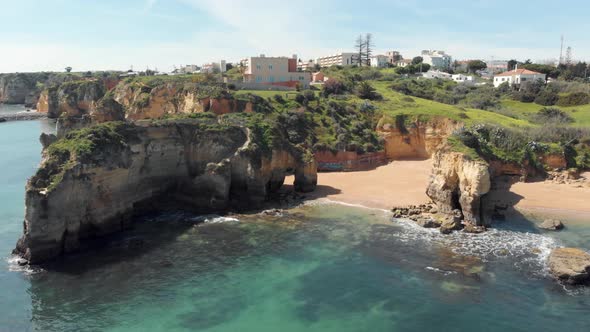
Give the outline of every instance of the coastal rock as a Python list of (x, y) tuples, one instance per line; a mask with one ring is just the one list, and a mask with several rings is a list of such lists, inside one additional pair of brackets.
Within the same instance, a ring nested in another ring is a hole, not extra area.
[(557, 248), (552, 251), (549, 257), (548, 265), (551, 274), (558, 280), (567, 284), (574, 285), (585, 284), (590, 281), (590, 255), (581, 249), (571, 248)]
[(0, 75), (0, 103), (13, 104), (24, 104), (30, 98), (29, 96), (36, 88), (35, 83), (28, 74), (7, 74), (5, 75)]
[(418, 217), (416, 221), (416, 223), (420, 226), (424, 228), (437, 228), (441, 227), (441, 223), (437, 220), (431, 217)]
[(445, 219), (444, 219), (439, 229), (442, 234), (449, 234), (453, 232), (453, 231), (460, 230), (463, 228), (462, 219), (462, 212), (459, 210), (455, 210)]
[(546, 230), (557, 231), (561, 230), (564, 228), (564, 224), (561, 221), (552, 219), (546, 219), (540, 226), (539, 224), (539, 228)]
[(83, 248), (89, 238), (96, 238), (129, 228), (132, 215), (168, 202), (204, 212), (224, 211), (228, 208), (249, 209), (258, 207), (281, 186), (286, 174), (295, 173), (295, 187), (302, 192), (315, 189), (317, 178), (315, 163), (310, 153), (302, 150), (288, 141), (287, 134), (278, 128), (272, 150), (261, 150), (260, 138), (247, 128), (236, 125), (222, 125), (213, 120), (184, 119), (132, 124), (111, 122), (95, 126), (65, 137), (44, 151), (41, 167), (27, 184), (24, 234), (17, 244), (15, 252), (34, 265)]
[(391, 124), (384, 120), (380, 122), (386, 122), (377, 129), (380, 135), (385, 140), (385, 150), (387, 158), (391, 160), (408, 159), (426, 159), (431, 157), (435, 152), (439, 150), (446, 140), (460, 125), (458, 122), (443, 118), (424, 122), (417, 121), (407, 126), (404, 121), (396, 121), (396, 124)]
[(485, 226), (478, 226), (468, 223), (464, 225), (463, 232), (467, 233), (476, 234), (480, 234), (486, 232), (487, 228), (486, 230)]
[(470, 223), (476, 225), (483, 225), (481, 202), (482, 197), (490, 191), (491, 185), (490, 175), (487, 163), (479, 160), (471, 160), (463, 154), (458, 152), (452, 152), (445, 149), (436, 153), (434, 158), (433, 169), (427, 190), (427, 194), (437, 206), (439, 213), (450, 214), (456, 209), (460, 210), (464, 218), (465, 223)]
[(59, 85), (53, 86), (42, 92), (37, 105), (38, 112), (47, 113), (48, 117), (52, 118), (69, 117), (67, 118), (80, 117), (88, 114), (93, 110), (97, 103), (106, 93), (103, 81), (93, 80), (83, 80), (68, 82)]

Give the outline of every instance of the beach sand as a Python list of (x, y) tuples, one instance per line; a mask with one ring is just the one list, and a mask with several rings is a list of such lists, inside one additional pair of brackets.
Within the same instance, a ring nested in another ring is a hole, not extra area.
[[(361, 205), (366, 207), (390, 210), (393, 206), (404, 206), (428, 203), (430, 200), (425, 192), (427, 187), (432, 165), (432, 160), (422, 161), (394, 161), (389, 164), (370, 171), (330, 173), (318, 173), (318, 187), (315, 192), (309, 194), (310, 198), (326, 198), (333, 201), (350, 204)], [(291, 184), (293, 180), (291, 176), (286, 182)]]
[(590, 222), (590, 185), (587, 181), (584, 185), (559, 184), (550, 182), (535, 182), (531, 183), (518, 183), (514, 184), (509, 188), (512, 194), (514, 206), (516, 210), (523, 212), (523, 214), (541, 216), (547, 218), (554, 218), (566, 220), (574, 222)]

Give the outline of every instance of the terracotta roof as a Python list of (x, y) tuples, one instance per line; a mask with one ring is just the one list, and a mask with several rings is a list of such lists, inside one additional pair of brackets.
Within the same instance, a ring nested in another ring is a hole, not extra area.
[(518, 69), (506, 72), (505, 72), (494, 76), (504, 76), (523, 75), (542, 75), (542, 73), (537, 72), (525, 69)]

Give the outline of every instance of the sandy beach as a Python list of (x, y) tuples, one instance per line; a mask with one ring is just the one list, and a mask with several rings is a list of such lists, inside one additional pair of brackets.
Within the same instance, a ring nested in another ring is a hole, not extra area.
[(587, 182), (583, 185), (560, 184), (549, 182), (535, 182), (531, 183), (517, 183), (511, 186), (510, 188), (516, 209), (526, 214), (531, 214), (539, 216), (563, 219), (576, 222), (590, 222), (590, 184)]
[[(389, 209), (395, 206), (401, 206), (421, 204), (431, 201), (425, 193), (430, 175), (432, 164), (431, 160), (424, 161), (395, 161), (389, 164), (370, 171), (335, 173), (318, 173), (318, 189), (311, 194), (312, 198), (325, 198), (342, 203), (362, 205), (370, 208)], [(292, 180), (287, 179), (287, 183)]]

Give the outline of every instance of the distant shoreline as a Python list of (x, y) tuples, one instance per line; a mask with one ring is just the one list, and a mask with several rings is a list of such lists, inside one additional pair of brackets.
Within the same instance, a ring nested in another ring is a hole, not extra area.
[(23, 112), (8, 114), (1, 114), (0, 112), (0, 123), (2, 122), (15, 121), (23, 121), (40, 119), (47, 118), (47, 114), (42, 113), (38, 113), (33, 111), (25, 112), (27, 111)]

